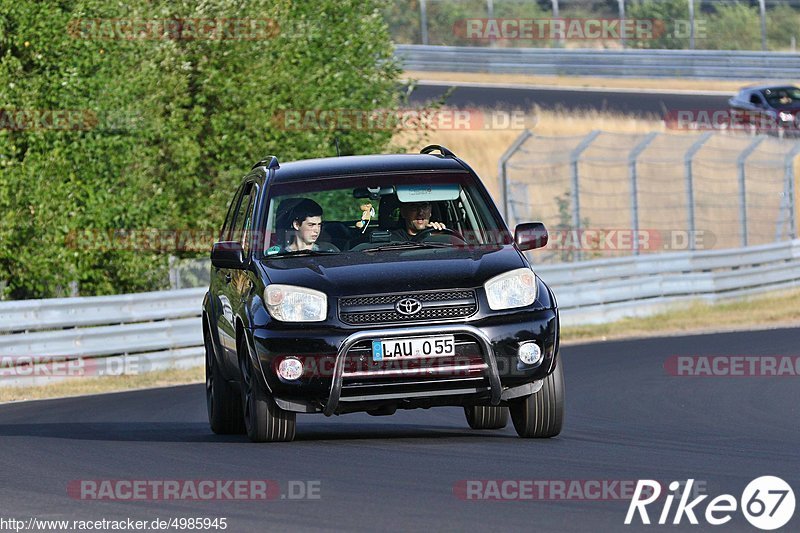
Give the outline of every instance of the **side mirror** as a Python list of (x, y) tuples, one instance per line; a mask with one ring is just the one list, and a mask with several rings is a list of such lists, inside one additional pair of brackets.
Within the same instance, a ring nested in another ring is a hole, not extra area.
[(243, 269), (246, 265), (243, 249), (241, 243), (230, 241), (223, 241), (214, 243), (211, 254), (211, 261), (213, 266), (219, 268)]
[(541, 248), (547, 245), (548, 241), (548, 233), (543, 223), (539, 222), (533, 222), (531, 223), (523, 223), (516, 226), (515, 231), (515, 241), (519, 249), (522, 251)]

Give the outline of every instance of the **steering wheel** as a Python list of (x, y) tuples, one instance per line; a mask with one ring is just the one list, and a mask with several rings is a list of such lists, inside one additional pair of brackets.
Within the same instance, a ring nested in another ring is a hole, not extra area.
[(414, 241), (421, 242), (434, 233), (442, 233), (456, 238), (460, 240), (466, 244), (467, 242), (465, 238), (457, 231), (446, 228), (440, 229), (436, 229), (431, 227), (423, 230), (419, 232), (414, 236)]

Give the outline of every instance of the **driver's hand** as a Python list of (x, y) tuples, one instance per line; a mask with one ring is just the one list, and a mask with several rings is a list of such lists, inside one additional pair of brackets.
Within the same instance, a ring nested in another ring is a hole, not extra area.
[(427, 226), (436, 230), (440, 230), (447, 229), (445, 224), (440, 222), (429, 222)]

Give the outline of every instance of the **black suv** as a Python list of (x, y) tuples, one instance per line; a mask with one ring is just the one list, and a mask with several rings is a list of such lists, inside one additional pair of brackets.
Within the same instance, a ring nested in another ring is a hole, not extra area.
[(505, 428), (509, 412), (518, 435), (525, 437), (553, 437), (561, 431), (564, 406), (564, 382), (559, 356), (559, 319), (555, 295), (536, 275), (522, 251), (545, 246), (548, 234), (541, 223), (519, 224), (512, 236), (475, 171), (446, 148), (431, 145), (418, 154), (352, 156), (281, 163), (273, 156), (256, 163), (233, 197), (218, 242), (213, 245), (210, 289), (204, 298), (202, 320), (205, 345), (207, 406), (211, 429), (217, 433), (246, 433), (252, 441), (291, 441), (295, 435), (296, 413), (340, 414), (361, 411), (374, 415), (392, 415), (397, 409), (462, 406), (471, 429)]

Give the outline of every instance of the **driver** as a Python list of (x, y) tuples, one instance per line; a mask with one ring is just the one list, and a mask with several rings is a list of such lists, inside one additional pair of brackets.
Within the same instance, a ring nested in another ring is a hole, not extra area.
[(403, 223), (403, 227), (396, 229), (390, 234), (393, 241), (407, 241), (411, 240), (419, 233), (429, 228), (440, 230), (446, 229), (445, 223), (430, 221), (432, 210), (432, 206), (431, 202), (421, 202), (403, 203), (400, 207), (400, 212)]

